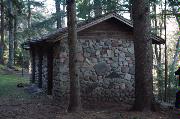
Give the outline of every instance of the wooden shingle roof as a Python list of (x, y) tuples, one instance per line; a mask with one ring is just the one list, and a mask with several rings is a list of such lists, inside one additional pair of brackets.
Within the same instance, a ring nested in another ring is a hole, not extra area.
[[(107, 13), (109, 14), (105, 14), (101, 16), (90, 19), (77, 24), (77, 32), (79, 32), (88, 28), (104, 21), (109, 19), (114, 18), (118, 20), (118, 21), (127, 25), (128, 27), (133, 28), (133, 24), (132, 21), (129, 20), (115, 13)], [(68, 31), (67, 27), (65, 28), (61, 28), (50, 34), (44, 36), (38, 39), (32, 39), (25, 43), (26, 44), (34, 44), (44, 42), (55, 42), (64, 38), (67, 37), (68, 33), (66, 32)], [(151, 37), (153, 41), (153, 43), (157, 44), (161, 44), (165, 43), (165, 40), (158, 36), (152, 34)]]

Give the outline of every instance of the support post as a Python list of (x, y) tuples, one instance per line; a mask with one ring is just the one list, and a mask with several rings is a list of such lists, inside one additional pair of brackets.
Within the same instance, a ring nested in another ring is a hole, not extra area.
[(48, 52), (47, 57), (47, 61), (48, 63), (47, 62), (48, 68), (48, 92), (47, 90), (48, 95), (52, 95), (53, 83), (53, 47), (51, 46), (49, 46), (47, 50), (49, 50), (46, 52)]
[(38, 57), (39, 61), (38, 68), (38, 87), (41, 88), (42, 88), (42, 63), (43, 57), (42, 48), (40, 48), (38, 52)]
[(35, 83), (35, 69), (36, 71), (35, 66), (36, 65), (35, 62), (36, 64), (35, 59), (35, 49), (34, 48), (30, 48), (33, 50), (31, 50), (32, 64), (32, 74), (30, 75), (32, 75), (31, 79), (32, 77), (31, 82), (31, 83)]

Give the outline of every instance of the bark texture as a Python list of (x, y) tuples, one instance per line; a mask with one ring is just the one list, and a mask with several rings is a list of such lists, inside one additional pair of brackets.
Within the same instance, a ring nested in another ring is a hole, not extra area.
[(13, 30), (14, 38), (14, 64), (16, 64), (16, 60), (17, 56), (16, 57), (18, 50), (17, 52), (18, 47), (17, 34), (17, 24), (18, 22), (17, 15), (14, 15), (14, 30), (13, 28), (14, 32)]
[(80, 86), (78, 74), (77, 69), (77, 59), (76, 55), (77, 51), (77, 34), (76, 27), (77, 29), (76, 16), (76, 9), (75, 0), (67, 0), (67, 10), (68, 28), (68, 36), (69, 54), (69, 67), (70, 85), (70, 95), (68, 111), (70, 112), (74, 112), (79, 111), (81, 106), (80, 99)]
[(102, 15), (102, 5), (101, 0), (94, 0), (94, 12), (95, 16), (99, 16)]
[(13, 5), (12, 0), (8, 0), (8, 17), (9, 29), (8, 27), (9, 33), (9, 42), (8, 40), (9, 44), (9, 52), (8, 67), (12, 68), (10, 67), (12, 67), (14, 62), (13, 63), (14, 59), (14, 41), (13, 26), (13, 7), (12, 3)]
[(3, 58), (4, 54), (4, 11), (5, 13), (4, 8), (4, 4), (3, 0), (1, 0), (1, 35), (0, 48), (0, 64), (4, 64), (4, 56)]
[(61, 28), (62, 27), (61, 22), (61, 15), (60, 4), (60, 0), (55, 0), (56, 10), (57, 24), (57, 28)]
[[(28, 14), (27, 18), (28, 26), (26, 27), (30, 28), (31, 26), (31, 14), (32, 16), (31, 9), (31, 5), (30, 0), (28, 0)], [(29, 35), (29, 37), (30, 37), (30, 36)]]
[(153, 59), (152, 44), (152, 40), (149, 39), (150, 35), (150, 26), (149, 7), (149, 0), (134, 0), (133, 3), (132, 7), (133, 9), (133, 15), (134, 31), (134, 35), (135, 55), (135, 100), (134, 109), (138, 111), (149, 111), (152, 109), (153, 91), (153, 80), (152, 73)]

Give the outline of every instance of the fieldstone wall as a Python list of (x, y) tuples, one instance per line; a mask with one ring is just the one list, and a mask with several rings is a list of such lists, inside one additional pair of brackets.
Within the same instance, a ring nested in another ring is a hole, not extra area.
[(115, 38), (111, 38), (95, 39), (96, 40), (81, 39), (79, 40), (82, 47), (82, 52), (78, 54), (79, 60), (83, 62), (80, 67), (80, 77), (81, 83), (82, 99), (88, 103), (91, 102), (95, 102), (99, 103), (103, 101), (104, 102), (132, 102), (134, 99), (134, 78), (135, 70), (134, 63), (135, 65), (134, 58), (134, 47), (133, 42), (129, 39), (120, 39), (120, 36), (119, 39)]
[[(134, 80), (135, 68), (134, 47), (132, 39), (122, 39), (121, 36), (112, 37), (101, 37), (94, 35), (96, 36), (90, 38), (79, 37), (78, 40), (78, 69), (81, 86), (81, 95), (83, 103), (88, 104), (92, 103), (111, 102), (117, 102), (115, 103), (123, 102), (130, 103), (134, 101)], [(53, 90), (53, 94), (57, 99), (57, 97), (63, 100), (67, 100), (69, 93), (69, 84), (68, 61), (68, 51), (67, 40), (63, 40), (58, 44), (56, 45), (55, 50), (56, 51), (54, 59), (53, 79), (54, 85)]]
[(69, 60), (68, 55), (68, 48), (66, 40), (65, 40), (58, 42), (54, 47), (54, 53), (53, 70), (53, 94), (54, 98), (58, 98), (58, 100), (63, 101), (68, 101), (69, 93), (69, 81), (68, 64)]
[[(47, 53), (44, 48), (41, 53), (42, 53), (42, 75), (41, 73), (42, 77), (42, 87), (44, 91), (47, 91), (47, 88), (48, 84), (47, 86), (48, 80), (48, 70), (47, 57)], [(37, 49), (39, 48), (36, 48), (34, 56), (34, 61), (35, 71), (31, 74), (32, 76), (30, 77), (33, 77), (33, 74), (35, 78), (35, 82), (34, 83), (38, 85), (39, 85), (39, 67), (38, 69), (40, 61), (39, 60), (39, 56), (37, 51), (38, 51)], [(31, 57), (31, 62), (33, 62), (32, 59)], [(32, 65), (31, 66), (32, 68)]]
[(47, 77), (48, 79), (48, 75), (47, 68), (48, 68), (47, 65), (47, 53), (44, 53), (43, 55), (42, 68), (42, 87), (46, 92), (47, 90), (47, 84), (48, 80)]
[(39, 59), (37, 51), (35, 53), (35, 75), (34, 73), (35, 77), (35, 84), (38, 84), (39, 78), (39, 73), (38, 69)]

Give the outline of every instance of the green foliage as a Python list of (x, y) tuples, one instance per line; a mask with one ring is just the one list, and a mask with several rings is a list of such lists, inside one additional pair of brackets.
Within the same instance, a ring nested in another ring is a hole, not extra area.
[(45, 19), (41, 21), (37, 21), (33, 23), (32, 24), (30, 28), (26, 28), (22, 31), (19, 31), (17, 35), (18, 35), (19, 40), (21, 40), (22, 38), (23, 42), (25, 38), (26, 40), (30, 35), (30, 38), (37, 38), (42, 36), (40, 35), (43, 35), (52, 31), (55, 30), (54, 26), (56, 19), (56, 18), (53, 14), (52, 17), (51, 17), (47, 19)]
[(91, 17), (92, 15), (91, 14), (93, 6), (90, 2), (90, 0), (78, 0), (77, 3), (77, 16), (78, 18), (87, 19)]
[(103, 13), (115, 12), (120, 13), (125, 12), (129, 12), (129, 6), (130, 8), (129, 1), (127, 0), (100, 0), (96, 1), (86, 0), (77, 0), (77, 14), (78, 18), (80, 18), (85, 20), (89, 18), (94, 17), (94, 11), (101, 6), (102, 7), (101, 9)]
[(162, 2), (162, 0), (150, 0), (150, 3), (158, 4)]
[(25, 98), (29, 97), (24, 91), (23, 89), (18, 89), (16, 85), (19, 83), (21, 83), (25, 84), (29, 83), (27, 79), (18, 77), (14, 75), (2, 75), (1, 73), (0, 78), (0, 99), (1, 97), (5, 97), (20, 98)]
[(179, 6), (180, 5), (180, 1), (178, 0), (169, 0), (169, 5), (172, 6)]
[(175, 100), (175, 92), (177, 91), (178, 87), (178, 80), (176, 76), (175, 75), (176, 68), (175, 70), (172, 64), (171, 66), (170, 64), (169, 69), (169, 77), (168, 78), (169, 82), (168, 86), (169, 84), (168, 89), (168, 96), (170, 99), (171, 100)]

